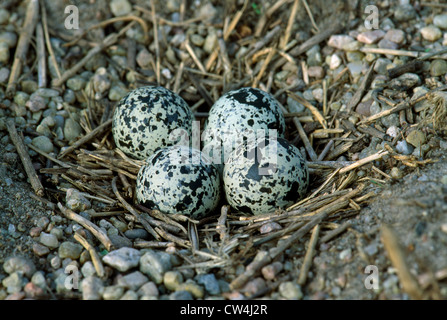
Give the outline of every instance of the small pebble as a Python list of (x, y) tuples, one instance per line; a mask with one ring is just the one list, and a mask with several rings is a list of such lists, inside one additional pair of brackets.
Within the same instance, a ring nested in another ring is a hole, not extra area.
[(89, 200), (77, 190), (73, 188), (69, 188), (66, 193), (66, 206), (70, 209), (76, 212), (79, 212), (87, 210), (91, 208), (91, 204)]
[(204, 286), (206, 291), (211, 295), (219, 295), (221, 292), (219, 283), (216, 278), (214, 274), (201, 274), (196, 277), (197, 283)]
[(104, 300), (118, 300), (123, 296), (124, 292), (124, 288), (118, 285), (112, 285), (114, 286), (109, 286), (105, 287), (103, 292), (102, 296)]
[(40, 257), (47, 255), (50, 251), (50, 249), (46, 246), (42, 245), (38, 243), (34, 243), (32, 249), (34, 254)]
[(80, 256), (81, 253), (83, 249), (83, 247), (79, 244), (68, 241), (65, 241), (60, 244), (58, 251), (59, 257), (62, 259), (66, 258), (70, 258), (74, 260), (77, 260)]
[(4, 263), (3, 264), (3, 269), (7, 274), (11, 274), (17, 271), (18, 271), (22, 273), (27, 277), (29, 278), (35, 273), (36, 269), (35, 265), (32, 260), (28, 258), (19, 256), (13, 256), (6, 258)]
[(38, 286), (31, 282), (29, 282), (25, 285), (24, 290), (25, 294), (27, 298), (36, 299), (43, 298), (45, 294), (44, 290)]
[(246, 295), (249, 297), (263, 291), (266, 287), (266, 283), (264, 279), (259, 277), (258, 277), (251, 280), (245, 285), (241, 291)]
[(127, 274), (122, 277), (118, 279), (118, 285), (122, 286), (128, 289), (136, 291), (137, 290), (145, 283), (148, 282), (148, 278), (139, 271), (134, 271), (134, 272)]
[(438, 76), (445, 76), (443, 75), (447, 74), (447, 62), (444, 60), (440, 59), (436, 59), (432, 61), (430, 65), (430, 74), (435, 77)]
[(194, 281), (190, 279), (189, 279), (184, 282), (180, 284), (176, 287), (176, 291), (185, 291), (190, 292), (193, 297), (197, 299), (202, 299), (204, 295), (204, 291), (203, 287), (199, 285)]
[(21, 272), (16, 271), (11, 274), (7, 277), (2, 280), (2, 285), (6, 288), (8, 293), (16, 293), (22, 290), (23, 287), (25, 283), (24, 284), (24, 279)]
[(336, 69), (341, 65), (342, 61), (342, 59), (336, 54), (332, 54), (330, 59), (330, 63), (329, 66), (331, 70), (335, 70)]
[[(69, 79), (68, 79), (66, 83), (67, 87), (73, 91), (77, 91), (81, 90), (85, 88), (86, 82), (84, 78), (80, 76), (75, 76)], [(65, 101), (68, 102), (70, 101)], [(65, 95), (64, 96), (65, 98)]]
[(117, 16), (121, 16), (128, 15), (132, 10), (132, 5), (126, 0), (112, 0), (109, 5), (110, 5), (110, 9), (114, 16), (119, 17)]
[(420, 30), (422, 37), (426, 40), (431, 41), (435, 41), (441, 38), (442, 37), (442, 33), (440, 29), (438, 27), (431, 25), (425, 27)]
[(138, 296), (136, 292), (132, 290), (127, 290), (122, 296), (120, 299), (121, 300), (138, 300)]
[(375, 30), (373, 30), (360, 33), (357, 37), (357, 40), (360, 42), (367, 44), (372, 44), (377, 42), (385, 36), (385, 32), (379, 29)]
[(404, 140), (401, 140), (397, 142), (396, 146), (396, 150), (401, 154), (406, 155), (411, 155), (414, 150), (415, 149)]
[(412, 5), (410, 4), (404, 4), (406, 5), (401, 5), (396, 7), (394, 11), (394, 17), (397, 21), (401, 22), (408, 21), (416, 17), (416, 11)]
[(397, 29), (392, 29), (388, 30), (384, 37), (384, 39), (391, 41), (398, 44), (402, 44), (404, 42), (405, 38), (405, 32), (401, 30)]
[(149, 276), (150, 279), (157, 284), (162, 283), (163, 279), (164, 273), (168, 271), (173, 267), (170, 261), (170, 254), (164, 252), (152, 250), (147, 250), (142, 256), (140, 260), (140, 271)]
[(318, 79), (322, 79), (323, 78), (325, 74), (324, 69), (320, 66), (312, 66), (308, 68), (308, 73), (309, 77), (314, 77)]
[(140, 287), (137, 292), (140, 296), (157, 297), (159, 296), (159, 292), (157, 286), (154, 282), (150, 281), (148, 282), (147, 282)]
[(329, 38), (328, 43), (329, 46), (337, 49), (342, 50), (344, 45), (348, 44), (347, 43), (355, 41), (355, 39), (348, 35), (345, 35), (342, 34), (338, 35), (333, 35)]
[(291, 300), (297, 300), (302, 299), (303, 295), (301, 288), (299, 285), (291, 281), (287, 281), (282, 283), (281, 283), (279, 287), (279, 291), (280, 295), (286, 299)]
[(163, 279), (163, 283), (164, 285), (168, 290), (175, 291), (180, 284), (183, 283), (183, 278), (182, 274), (178, 271), (168, 271), (164, 274)]
[(280, 230), (282, 229), (281, 225), (275, 222), (267, 222), (262, 225), (259, 230), (261, 234), (265, 234), (270, 232)]
[(124, 86), (120, 85), (112, 85), (109, 91), (108, 98), (112, 101), (118, 101), (122, 98), (128, 93), (126, 88)]
[(435, 26), (445, 30), (447, 30), (447, 13), (442, 13), (444, 14), (436, 15), (433, 19), (433, 23)]
[(169, 296), (169, 300), (194, 300), (194, 299), (190, 292), (183, 290), (179, 291), (176, 291), (170, 294)]
[(91, 261), (87, 261), (82, 265), (81, 270), (81, 272), (85, 279), (86, 278), (92, 276), (93, 276), (96, 274), (96, 270), (92, 262)]
[(98, 278), (94, 276), (84, 278), (81, 283), (82, 291), (82, 299), (85, 300), (100, 300), (104, 287), (102, 281)]
[(58, 247), (59, 246), (59, 242), (56, 236), (55, 235), (43, 232), (40, 235), (39, 239), (40, 243), (46, 246), (51, 249), (54, 249)]
[(113, 251), (105, 255), (102, 259), (104, 263), (120, 271), (121, 272), (125, 272), (132, 268), (137, 266), (139, 262), (141, 253), (137, 250), (132, 248), (124, 247)]
[(406, 140), (407, 142), (415, 147), (418, 147), (422, 145), (426, 142), (426, 138), (424, 133), (422, 131), (418, 130), (413, 130), (407, 135)]
[(63, 130), (64, 136), (67, 141), (72, 141), (80, 137), (83, 131), (80, 125), (75, 121), (71, 118), (69, 118), (65, 120), (64, 128)]

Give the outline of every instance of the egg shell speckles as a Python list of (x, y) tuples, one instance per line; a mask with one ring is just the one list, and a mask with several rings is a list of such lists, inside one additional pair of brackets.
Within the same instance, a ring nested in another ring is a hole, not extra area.
[(273, 212), (278, 208), (283, 208), (294, 203), (305, 195), (309, 184), (309, 174), (305, 160), (297, 148), (284, 139), (280, 138), (274, 139), (261, 137), (257, 139), (255, 143), (242, 144), (233, 152), (224, 167), (223, 176), (224, 189), (227, 201), (236, 210), (256, 215)]
[(116, 146), (128, 155), (136, 159), (143, 160), (152, 155), (157, 148), (164, 147), (176, 144), (179, 140), (172, 141), (176, 135), (174, 130), (184, 130), (187, 137), (191, 136), (192, 124), (194, 117), (188, 105), (180, 96), (165, 88), (154, 86), (147, 86), (138, 88), (128, 93), (117, 105), (113, 116), (112, 131), (113, 136)]
[(152, 209), (157, 209), (162, 212), (170, 214), (180, 214), (189, 215), (195, 219), (199, 219), (205, 216), (214, 210), (217, 206), (219, 202), (221, 194), (221, 183), (219, 174), (217, 168), (213, 165), (209, 159), (205, 157), (201, 151), (184, 146), (173, 146), (157, 150), (151, 157), (146, 160), (146, 165), (142, 166), (137, 176), (136, 187), (136, 196), (138, 202)]
[[(215, 102), (210, 111), (205, 130), (203, 134), (204, 146), (203, 151), (212, 158), (214, 163), (224, 163), (231, 153), (240, 143), (241, 139), (252, 133), (263, 131), (263, 135), (268, 134), (270, 130), (277, 130), (277, 137), (284, 137), (285, 127), (285, 122), (283, 114), (278, 102), (272, 95), (260, 89), (248, 87), (245, 87), (240, 89), (227, 92)], [(216, 154), (211, 151), (217, 148), (222, 151), (217, 153), (222, 159), (217, 159)]]

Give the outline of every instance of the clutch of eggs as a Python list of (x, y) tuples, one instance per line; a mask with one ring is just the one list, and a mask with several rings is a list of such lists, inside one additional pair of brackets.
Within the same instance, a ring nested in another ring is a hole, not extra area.
[(219, 203), (221, 191), (221, 183), (218, 170), (202, 152), (196, 149), (178, 145), (159, 149), (152, 156), (148, 158), (145, 165), (141, 167), (137, 176), (136, 187), (136, 197), (138, 202), (150, 208), (158, 209), (162, 212), (170, 214), (182, 214), (191, 216), (192, 218), (199, 219), (205, 216), (214, 210)]
[(223, 180), (226, 199), (231, 206), (237, 210), (255, 215), (274, 212), (278, 208), (283, 208), (294, 203), (305, 195), (309, 184), (309, 174), (305, 160), (297, 148), (284, 139), (267, 137), (258, 137), (255, 141), (241, 144), (231, 155), (224, 166), (223, 175)]
[(157, 86), (148, 86), (135, 89), (122, 98), (116, 107), (114, 112), (112, 126), (112, 133), (116, 146), (126, 154), (138, 160), (143, 160), (152, 155), (157, 148), (175, 145), (179, 139), (175, 139), (175, 131), (184, 130), (184, 132), (189, 138), (191, 136), (192, 124), (194, 117), (187, 103), (177, 94), (165, 88)]
[[(210, 110), (206, 126), (203, 135), (203, 139), (204, 143), (203, 152), (213, 159), (215, 164), (223, 164), (232, 152), (239, 144), (245, 140), (253, 138), (258, 132), (262, 132), (262, 136), (268, 134), (269, 130), (276, 130), (277, 137), (284, 137), (285, 127), (285, 122), (283, 114), (278, 102), (272, 95), (260, 89), (248, 87), (244, 87), (237, 90), (229, 91), (222, 96), (215, 102)], [(219, 168), (223, 170), (223, 165)]]

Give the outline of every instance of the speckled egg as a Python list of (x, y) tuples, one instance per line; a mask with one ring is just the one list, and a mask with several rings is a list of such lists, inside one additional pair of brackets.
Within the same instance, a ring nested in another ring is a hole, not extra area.
[(309, 174), (305, 160), (297, 148), (284, 139), (280, 138), (260, 137), (253, 143), (241, 144), (230, 156), (224, 167), (223, 176), (224, 189), (227, 201), (235, 209), (242, 212), (251, 213), (255, 215), (274, 212), (278, 208), (283, 208), (294, 203), (305, 195), (309, 182)]
[(116, 107), (113, 117), (112, 128), (112, 132), (115, 143), (117, 147), (128, 155), (136, 159), (143, 160), (152, 155), (157, 148), (173, 145), (180, 142), (180, 135), (178, 134), (182, 129), (188, 137), (191, 136), (192, 124), (194, 117), (188, 105), (180, 96), (165, 88), (157, 86), (148, 86), (135, 89), (122, 98)]
[(215, 102), (210, 111), (203, 137), (204, 145), (203, 152), (212, 158), (214, 163), (224, 163), (234, 149), (243, 141), (252, 137), (259, 136), (263, 136), (273, 129), (277, 131), (277, 137), (284, 137), (285, 127), (285, 122), (283, 114), (278, 102), (272, 95), (260, 89), (248, 87), (245, 87), (240, 89), (227, 92)]
[(173, 214), (182, 214), (191, 216), (192, 218), (199, 219), (205, 216), (214, 210), (217, 206), (220, 199), (221, 191), (221, 183), (219, 174), (217, 169), (205, 155), (200, 150), (178, 145), (157, 150), (152, 156), (148, 158), (145, 165), (141, 167), (137, 176), (136, 187), (136, 197), (138, 202), (152, 209), (157, 209), (164, 213)]

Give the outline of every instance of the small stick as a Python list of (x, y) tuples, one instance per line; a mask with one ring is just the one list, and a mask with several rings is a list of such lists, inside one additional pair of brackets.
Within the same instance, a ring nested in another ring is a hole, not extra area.
[(327, 125), (326, 121), (317, 108), (315, 107), (305, 99), (290, 91), (287, 91), (287, 93), (290, 97), (303, 105), (310, 110), (317, 120), (322, 126), (325, 129), (327, 129)]
[(39, 12), (39, 0), (30, 0), (26, 10), (26, 14), (23, 25), (16, 48), (14, 59), (8, 83), (6, 90), (6, 95), (11, 98), (15, 92), (17, 83), (16, 83), (20, 75), (23, 65), (26, 60), (26, 56), (28, 52), (29, 44), (38, 20)]
[(357, 123), (357, 125), (359, 125), (371, 122), (383, 117), (387, 116), (393, 113), (401, 111), (411, 107), (414, 103), (410, 103), (403, 101), (394, 107), (383, 111), (373, 115)]
[(154, 0), (150, 0), (151, 9), (152, 21), (153, 25), (154, 41), (155, 45), (156, 61), (156, 75), (157, 83), (161, 84), (160, 83), (160, 50), (158, 38), (158, 26), (155, 8), (155, 5)]
[(243, 6), (234, 16), (232, 20), (224, 32), (224, 33), (223, 37), (225, 41), (227, 41), (231, 33), (234, 29), (238, 23), (241, 18), (243, 14), (243, 13), (248, 5), (249, 0), (245, 0)]
[(264, 47), (274, 39), (281, 30), (281, 28), (279, 25), (275, 27), (264, 36), (257, 41), (254, 45), (252, 45), (253, 48), (249, 50), (246, 54), (241, 55), (240, 59), (241, 58), (245, 57), (245, 59), (249, 59), (250, 58), (257, 53), (261, 49)]
[(57, 205), (61, 211), (67, 218), (76, 222), (91, 232), (94, 236), (98, 238), (101, 243), (105, 246), (106, 250), (110, 251), (112, 249), (113, 245), (106, 233), (105, 233), (97, 226), (93, 223), (69, 209), (65, 207), (58, 201)]
[(151, 241), (139, 240), (138, 239), (134, 241), (133, 246), (136, 248), (142, 248), (140, 249), (147, 248), (166, 248), (175, 246), (175, 243), (171, 241), (172, 242), (153, 241)]
[(317, 160), (317, 156), (311, 145), (303, 128), (298, 118), (294, 116), (293, 121), (298, 130), (300, 136), (303, 141), (304, 144), (309, 156), (312, 161), (316, 161)]
[(135, 70), (136, 64), (136, 42), (135, 40), (131, 38), (127, 38), (127, 68), (131, 70)]
[(381, 230), (382, 236), (382, 241), (391, 261), (392, 265), (397, 269), (398, 276), (403, 289), (412, 299), (419, 300), (423, 298), (423, 293), (417, 281), (410, 271), (410, 270), (405, 260), (405, 254), (393, 229), (389, 226), (382, 224)]
[(190, 241), (184, 240), (171, 234), (170, 234), (164, 230), (158, 227), (156, 227), (155, 230), (161, 237), (167, 240), (175, 243), (181, 246), (186, 248), (190, 248), (191, 246), (191, 245)]
[(83, 237), (78, 233), (75, 233), (74, 236), (75, 240), (77, 240), (89, 253), (91, 258), (97, 274), (100, 278), (104, 277), (105, 273), (105, 271), (103, 265), (99, 256), (93, 246)]
[(11, 139), (16, 148), (19, 155), (22, 163), (24, 167), (25, 171), (36, 194), (41, 197), (44, 195), (44, 189), (40, 181), (34, 168), (26, 147), (21, 137), (17, 133), (13, 118), (7, 119), (6, 125)]
[(264, 73), (272, 59), (275, 53), (275, 48), (269, 48), (269, 50), (268, 54), (266, 58), (263, 62), (261, 68), (259, 72), (256, 76), (253, 82), (252, 86), (256, 88), (258, 85)]
[(421, 70), (423, 63), (421, 60), (417, 59), (411, 61), (410, 62), (396, 67), (388, 70), (388, 74), (390, 78), (394, 78), (399, 76), (405, 73), (419, 71), (417, 70)]
[(61, 77), (52, 81), (52, 85), (56, 87), (60, 86), (68, 79), (75, 75), (87, 62), (91, 60), (93, 56), (100, 52), (104, 49), (116, 43), (120, 35), (121, 35), (131, 28), (136, 21), (133, 21), (130, 23), (117, 34), (113, 33), (108, 36), (99, 44), (93, 48), (89, 50), (87, 54), (76, 64), (70, 69), (64, 72)]
[(189, 41), (187, 40), (184, 45), (185, 45), (185, 48), (198, 68), (199, 68), (201, 72), (206, 73), (206, 69), (198, 58), (191, 46), (189, 45)]
[(371, 65), (367, 73), (364, 77), (363, 80), (357, 90), (353, 97), (350, 100), (347, 106), (347, 111), (349, 112), (354, 108), (357, 106), (357, 105), (361, 100), (364, 95), (364, 94), (370, 85), (372, 80), (373, 71), (375, 63), (375, 60)]
[(112, 188), (114, 193), (117, 197), (118, 199), (124, 207), (126, 209), (135, 217), (137, 222), (143, 225), (143, 226), (156, 240), (160, 240), (160, 236), (159, 235), (149, 224), (146, 220), (141, 217), (140, 216), (136, 210), (121, 196), (117, 188), (116, 182), (117, 178), (116, 175), (112, 180)]
[(368, 163), (382, 158), (384, 156), (389, 154), (389, 152), (387, 151), (382, 150), (372, 155), (357, 161), (350, 165), (340, 170), (340, 174), (342, 174), (349, 171)]
[[(295, 19), (298, 9), (299, 0), (294, 0), (294, 1), (291, 12), (285, 32), (284, 36), (281, 41), (279, 47), (280, 49), (284, 49), (287, 45), (288, 44), (292, 29), (294, 22), (295, 24)], [(306, 6), (306, 10), (307, 8), (307, 4), (305, 4)]]
[(227, 231), (226, 222), (229, 209), (229, 207), (228, 205), (224, 205), (221, 210), (221, 214), (217, 222), (216, 231), (219, 235), (221, 241), (225, 241), (224, 240), (227, 236)]
[(45, 42), (43, 33), (43, 29), (41, 23), (38, 23), (36, 29), (36, 44), (38, 60), (38, 87), (41, 88), (45, 88), (47, 85), (46, 58), (47, 59), (45, 48)]
[(347, 221), (337, 228), (328, 232), (325, 236), (320, 239), (319, 243), (325, 243), (329, 241), (346, 230), (352, 225), (351, 221)]
[(321, 152), (317, 159), (317, 161), (323, 161), (324, 157), (328, 154), (329, 150), (331, 150), (331, 149), (334, 144), (334, 140), (330, 140), (332, 141), (329, 141)]
[(393, 49), (375, 48), (364, 47), (359, 49), (361, 50), (359, 51), (366, 53), (372, 53), (389, 55), (406, 56), (417, 58), (418, 57), (420, 53), (417, 51), (410, 51)]
[(45, 3), (44, 1), (41, 1), (41, 11), (43, 28), (45, 39), (46, 46), (50, 56), (51, 61), (55, 69), (56, 73), (59, 79), (61, 77), (61, 73), (53, 50), (48, 29), (47, 18), (46, 12)]
[(320, 224), (317, 224), (313, 229), (306, 253), (303, 262), (302, 266), (300, 270), (298, 281), (298, 284), (302, 286), (304, 285), (307, 279), (307, 276), (311, 266), (313, 257), (315, 252), (315, 248), (317, 243), (320, 230)]
[(302, 0), (303, 3), (308, 14), (312, 24), (316, 31), (319, 32), (319, 29), (316, 24), (311, 11), (308, 5), (306, 0)]
[(119, 172), (118, 171), (118, 175), (123, 185), (125, 190), (126, 190), (126, 195), (128, 198), (132, 198), (133, 196), (133, 189), (129, 182), (128, 181), (125, 175)]
[(69, 147), (59, 154), (58, 157), (60, 159), (72, 152), (77, 148), (88, 142), (94, 138), (98, 135), (107, 130), (111, 127), (112, 123), (112, 119), (110, 119), (105, 122), (78, 140)]

